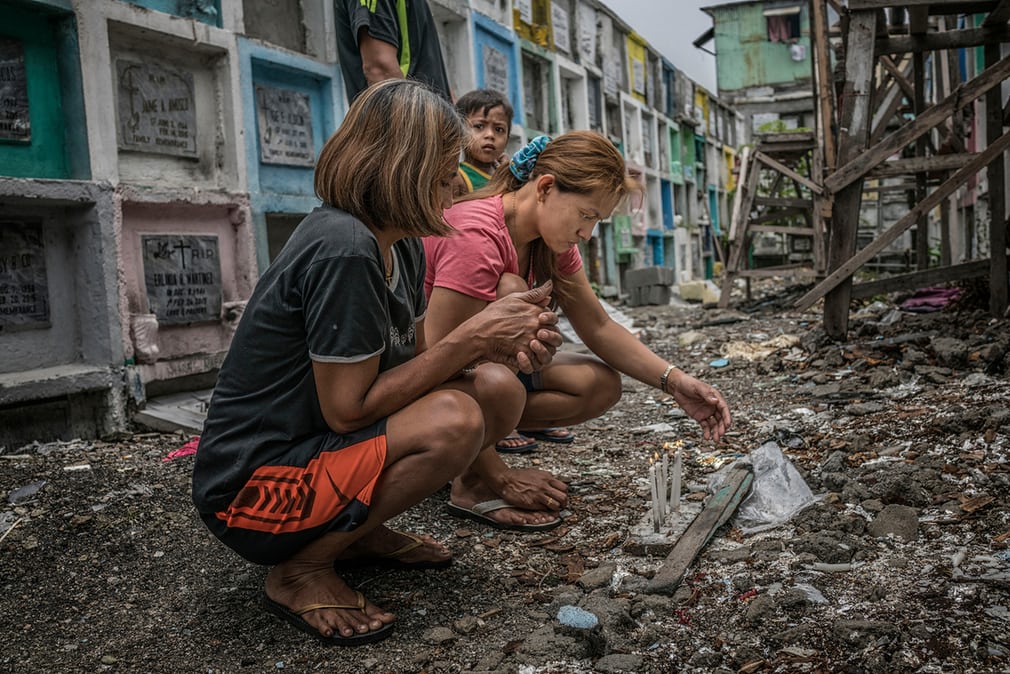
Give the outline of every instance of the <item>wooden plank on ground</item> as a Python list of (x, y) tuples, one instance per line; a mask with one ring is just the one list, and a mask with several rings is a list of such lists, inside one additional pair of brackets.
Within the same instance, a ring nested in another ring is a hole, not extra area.
[(985, 259), (950, 266), (927, 269), (856, 284), (852, 285), (852, 299), (866, 298), (881, 294), (927, 287), (937, 284), (984, 276), (988, 274), (990, 261)]
[(731, 471), (718, 491), (709, 497), (702, 512), (697, 516), (674, 546), (660, 569), (650, 582), (647, 590), (651, 593), (672, 594), (680, 584), (688, 568), (719, 527), (723, 525), (736, 510), (750, 489), (753, 479), (753, 472), (748, 468), (736, 468)]

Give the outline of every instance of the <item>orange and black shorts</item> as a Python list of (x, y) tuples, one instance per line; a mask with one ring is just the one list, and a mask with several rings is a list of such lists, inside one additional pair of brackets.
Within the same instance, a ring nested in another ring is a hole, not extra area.
[(305, 546), (327, 533), (353, 530), (365, 522), (375, 486), (383, 468), (386, 456), (386, 419), (349, 434), (327, 434), (292, 446), (289, 452), (256, 469), (225, 510), (200, 515), (214, 535), (244, 558), (258, 564), (275, 565), (288, 559)]

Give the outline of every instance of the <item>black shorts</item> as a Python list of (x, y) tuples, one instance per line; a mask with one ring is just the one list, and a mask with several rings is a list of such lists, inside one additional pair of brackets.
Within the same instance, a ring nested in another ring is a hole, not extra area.
[(353, 530), (365, 522), (375, 486), (386, 461), (386, 418), (361, 430), (346, 434), (331, 433), (294, 445), (289, 452), (268, 464), (257, 468), (225, 510), (200, 515), (213, 534), (245, 559), (258, 564), (275, 565), (290, 558), (301, 549), (326, 533)]

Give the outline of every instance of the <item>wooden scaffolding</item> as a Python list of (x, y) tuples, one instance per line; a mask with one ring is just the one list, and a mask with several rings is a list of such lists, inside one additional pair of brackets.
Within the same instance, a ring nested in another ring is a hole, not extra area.
[[(978, 276), (988, 276), (991, 314), (1003, 317), (1008, 307), (1008, 240), (1006, 158), (1010, 140), (1010, 106), (1006, 103), (1010, 84), (1010, 0), (907, 0), (901, 4), (888, 0), (848, 0), (846, 7), (837, 0), (810, 0), (810, 30), (817, 119), (815, 159), (809, 178), (810, 221), (816, 232), (825, 229), (824, 256), (813, 260), (819, 282), (795, 304), (805, 310), (824, 297), (824, 329), (834, 339), (845, 339), (851, 299)], [(958, 216), (950, 206), (962, 187), (973, 188), (982, 183), (988, 208), (988, 258), (970, 254), (952, 260), (951, 232)], [(726, 303), (733, 278), (754, 273), (746, 269), (747, 236), (771, 213), (753, 209), (759, 200), (749, 180), (740, 179), (738, 231), (734, 232), (721, 303)], [(908, 211), (884, 229), (873, 231), (871, 240), (857, 250), (861, 205), (865, 189), (907, 191)], [(909, 231), (914, 232), (914, 272), (853, 285), (853, 273)], [(962, 82), (961, 51), (982, 53), (975, 74)], [(939, 207), (939, 254), (930, 246), (928, 216)], [(828, 5), (841, 17), (836, 26), (828, 26)], [(773, 165), (751, 159), (747, 167)], [(796, 170), (787, 161), (782, 168)]]
[[(823, 189), (815, 180), (821, 173), (820, 152), (814, 131), (759, 134), (753, 148), (744, 148), (741, 159), (738, 188), (734, 197), (733, 214), (728, 235), (729, 247), (719, 305), (726, 308), (730, 300), (730, 292), (736, 278), (746, 278), (749, 298), (751, 278), (785, 275), (812, 278), (825, 275), (825, 228), (821, 217)], [(781, 261), (777, 264), (756, 265), (750, 255), (755, 252), (755, 237), (771, 234), (781, 246)]]

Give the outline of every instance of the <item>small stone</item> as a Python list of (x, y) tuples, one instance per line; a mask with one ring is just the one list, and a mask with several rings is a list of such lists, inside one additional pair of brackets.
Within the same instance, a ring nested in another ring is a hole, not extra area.
[(579, 607), (570, 605), (566, 605), (561, 607), (558, 611), (557, 620), (563, 625), (570, 627), (589, 630), (595, 628), (599, 623), (598, 617), (594, 614)]
[(642, 671), (644, 660), (642, 656), (631, 654), (612, 654), (603, 657), (595, 663), (594, 670), (606, 674), (618, 674), (628, 672), (633, 672)]
[(473, 633), (479, 626), (478, 619), (474, 616), (467, 615), (457, 620), (453, 624), (453, 628), (457, 633), (465, 635)]
[(429, 629), (423, 634), (423, 638), (426, 643), (434, 645), (440, 645), (456, 640), (456, 633), (449, 628), (442, 626)]
[(909, 506), (894, 504), (889, 504), (882, 509), (868, 526), (868, 532), (875, 537), (883, 537), (890, 534), (902, 540), (910, 542), (916, 540), (918, 533), (918, 513), (916, 509)]
[(597, 589), (609, 585), (617, 566), (611, 564), (605, 564), (585, 573), (578, 579), (577, 584), (584, 589)]
[(109, 655), (103, 655), (101, 658), (101, 663), (107, 665), (112, 665), (118, 662), (118, 660), (115, 656)]

